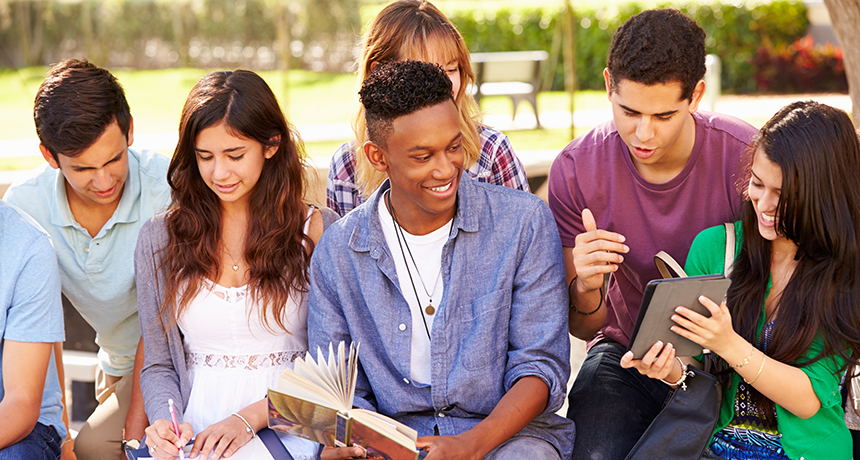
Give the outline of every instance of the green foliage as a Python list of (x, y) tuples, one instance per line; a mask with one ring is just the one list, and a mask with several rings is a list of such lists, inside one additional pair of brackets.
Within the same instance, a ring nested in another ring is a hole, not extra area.
[[(362, 26), (390, 0), (88, 0), (76, 1), (44, 0), (0, 0), (0, 39), (5, 53), (0, 53), (0, 66), (49, 65), (67, 57), (85, 56), (106, 67), (160, 68), (189, 66), (202, 67), (245, 67), (259, 70), (302, 67), (317, 70), (345, 71), (351, 68), (352, 50)], [(696, 20), (708, 33), (707, 50), (722, 57), (722, 90), (739, 93), (757, 91), (752, 58), (761, 43), (769, 43), (776, 48), (796, 42), (807, 30), (806, 8), (801, 0), (748, 1), (730, 0), (632, 0), (622, 3), (597, 0), (572, 0), (576, 26), (577, 78), (581, 89), (602, 89), (602, 74), (612, 34), (626, 19), (648, 7), (675, 7)], [(546, 88), (563, 89), (564, 80), (561, 54), (563, 2), (559, 0), (535, 0), (457, 1), (437, 0), (437, 5), (457, 26), (472, 51), (550, 50), (552, 60), (546, 67)]]
[[(775, 45), (790, 44), (803, 35), (808, 25), (805, 6), (798, 0), (778, 0), (768, 3), (737, 2), (733, 4), (714, 1), (703, 3), (697, 0), (686, 0), (679, 2), (665, 2), (591, 3), (573, 2), (576, 25), (577, 79), (581, 89), (601, 89), (604, 85), (602, 74), (612, 35), (623, 22), (645, 9), (655, 7), (672, 7), (680, 10), (697, 21), (707, 33), (707, 51), (721, 56), (722, 64), (722, 83), (724, 92), (751, 92), (757, 90), (753, 75), (752, 59), (759, 44), (766, 40)], [(482, 8), (452, 7), (444, 11), (459, 29), (472, 52), (526, 50), (545, 50), (551, 52), (561, 46), (562, 5), (531, 6), (524, 2), (521, 6), (509, 4), (491, 11)], [(562, 53), (557, 52), (555, 61), (546, 67), (553, 89), (563, 89)]]

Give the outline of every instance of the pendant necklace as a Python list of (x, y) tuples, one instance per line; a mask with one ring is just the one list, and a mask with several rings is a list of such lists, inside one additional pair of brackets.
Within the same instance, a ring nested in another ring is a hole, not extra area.
[[(430, 334), (425, 315), (432, 316), (435, 312), (435, 308), (432, 304), (432, 293), (434, 293), (438, 285), (438, 281), (441, 277), (441, 266), (432, 292), (428, 293), (425, 285), (410, 250), (401, 226), (397, 218), (396, 213), (391, 203), (389, 191), (386, 195), (387, 204), (392, 216), (395, 226), (395, 233), (407, 271), (419, 309), (422, 313), (422, 318), (429, 341)], [(422, 287), (430, 300), (429, 304), (422, 310), (420, 307), (421, 301), (407, 262), (406, 257), (407, 251), (419, 277)], [(407, 247), (405, 252), (403, 248), (404, 244)]]
[(239, 263), (235, 260), (224, 242), (222, 240), (222, 245), (233, 263), (232, 268), (234, 271), (238, 271), (239, 267)]

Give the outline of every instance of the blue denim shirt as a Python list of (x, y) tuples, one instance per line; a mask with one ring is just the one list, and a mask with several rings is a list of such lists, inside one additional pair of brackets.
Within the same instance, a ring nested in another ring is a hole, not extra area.
[(541, 378), (550, 389), (547, 408), (518, 434), (542, 438), (557, 448), (563, 460), (570, 457), (575, 433), (573, 422), (554, 413), (563, 405), (570, 368), (566, 291), (559, 235), (548, 207), (539, 198), (523, 192), (470, 180), (464, 174), (459, 183), (458, 204), (452, 231), (442, 251), (442, 272), (445, 288), (431, 332), (431, 385), (419, 384), (410, 380), (411, 314), (401, 291), (391, 251), (385, 241), (377, 211), (378, 201), (389, 188), (387, 181), (363, 204), (327, 229), (315, 250), (310, 266), (309, 331), (310, 350), (327, 349), (330, 342), (361, 342), (360, 363), (354, 406), (388, 415), (416, 429), (421, 436), (432, 435), (436, 426), (440, 435), (455, 435), (469, 430), (486, 417), (517, 380), (528, 375)]

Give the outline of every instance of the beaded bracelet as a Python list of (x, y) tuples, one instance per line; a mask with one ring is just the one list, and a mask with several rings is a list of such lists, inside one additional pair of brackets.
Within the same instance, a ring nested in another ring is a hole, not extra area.
[(732, 368), (738, 369), (744, 366), (750, 362), (750, 360), (753, 356), (755, 349), (756, 349), (754, 345), (751, 345), (751, 350), (749, 355), (740, 363), (735, 365), (731, 365)]
[[(660, 379), (660, 380), (668, 385), (675, 387), (680, 386), (683, 391), (687, 389), (685, 382), (688, 375), (688, 371), (687, 366), (679, 357), (676, 357), (681, 367), (682, 373), (678, 381), (674, 382), (667, 382), (666, 380)], [(689, 372), (689, 375), (692, 375), (692, 372)]]

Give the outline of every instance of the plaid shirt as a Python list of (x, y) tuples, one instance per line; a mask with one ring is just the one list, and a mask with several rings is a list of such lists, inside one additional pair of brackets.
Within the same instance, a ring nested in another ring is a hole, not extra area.
[[(469, 176), (481, 182), (504, 186), (528, 192), (530, 191), (524, 167), (514, 153), (507, 136), (500, 132), (490, 128), (481, 126), (479, 132), (481, 143), (481, 153), (476, 163), (466, 170)], [(367, 200), (355, 182), (356, 170), (356, 157), (355, 140), (341, 145), (332, 158), (327, 181), (327, 206), (342, 216)]]

